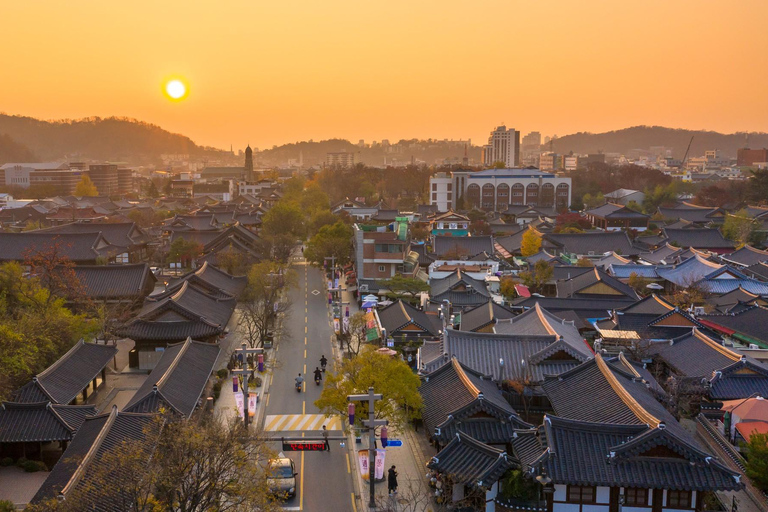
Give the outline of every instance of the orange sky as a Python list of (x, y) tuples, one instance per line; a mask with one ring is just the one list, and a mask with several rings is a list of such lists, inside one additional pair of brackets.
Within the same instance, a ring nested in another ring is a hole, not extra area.
[[(1, 3), (0, 111), (49, 119), (118, 115), (138, 118), (187, 135), (200, 144), (242, 147), (248, 142), (261, 148), (299, 140), (339, 137), (355, 141), (409, 138), (468, 138), (479, 144), (500, 121), (520, 130), (562, 135), (578, 131), (604, 131), (643, 123), (724, 131), (768, 131), (768, 2), (764, 0), (542, 0), (355, 0), (270, 0), (172, 1), (37, 0)], [(191, 91), (186, 101), (171, 103), (161, 92), (162, 82), (171, 75), (185, 76)]]

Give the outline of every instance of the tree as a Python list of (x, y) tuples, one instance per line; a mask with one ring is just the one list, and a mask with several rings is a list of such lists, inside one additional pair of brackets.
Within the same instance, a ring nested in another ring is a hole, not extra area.
[(519, 275), (525, 285), (533, 292), (540, 292), (543, 286), (553, 278), (554, 270), (552, 266), (544, 260), (540, 260), (535, 263), (533, 268), (520, 273)]
[(358, 355), (366, 340), (367, 330), (367, 315), (364, 311), (359, 311), (349, 318), (348, 328), (337, 336), (343, 348), (346, 352), (348, 356), (354, 356)]
[(230, 244), (229, 246), (219, 251), (216, 255), (216, 266), (221, 269), (232, 275), (243, 275), (245, 272), (247, 264), (246, 259), (243, 253), (236, 249)]
[(764, 433), (753, 432), (750, 437), (746, 447), (746, 456), (747, 460), (746, 469), (746, 475), (752, 482), (757, 487), (763, 491), (768, 491), (768, 434)]
[(300, 204), (302, 210), (308, 217), (317, 212), (324, 211), (330, 211), (330, 201), (328, 196), (320, 187), (316, 182), (308, 184), (301, 195)]
[[(383, 395), (383, 399), (376, 401), (374, 411), (377, 419), (386, 418), (394, 430), (402, 431), (410, 420), (421, 418), (422, 399), (419, 393), (420, 379), (402, 359), (378, 353), (372, 346), (365, 346), (357, 357), (344, 360), (336, 373), (329, 373), (326, 378), (326, 383), (315, 405), (323, 414), (347, 415), (347, 395), (367, 393), (369, 388), (373, 387), (375, 392)], [(359, 425), (361, 420), (367, 417), (367, 404), (358, 404), (355, 422)]]
[(147, 191), (147, 197), (152, 198), (156, 198), (160, 196), (159, 191), (156, 185), (153, 180), (152, 182), (150, 179), (149, 185)]
[(510, 276), (505, 276), (501, 278), (500, 285), (500, 292), (505, 299), (510, 300), (516, 297), (517, 293), (514, 286), (518, 284), (518, 282), (516, 279)]
[(305, 235), (304, 216), (300, 206), (297, 202), (285, 200), (280, 200), (263, 216), (262, 229), (266, 235), (274, 235), (287, 234), (292, 235), (294, 239), (303, 239)]
[(602, 205), (606, 203), (605, 197), (602, 192), (597, 192), (595, 195), (585, 194), (583, 198), (584, 208), (587, 209), (595, 208)]
[(722, 186), (718, 185), (710, 185), (702, 188), (695, 196), (695, 204), (703, 206), (722, 207), (732, 202), (734, 199), (728, 190)]
[(189, 267), (192, 261), (197, 259), (201, 255), (203, 248), (202, 244), (199, 243), (192, 240), (187, 241), (184, 237), (179, 237), (171, 243), (168, 258), (171, 262), (177, 262), (181, 263), (183, 267)]
[(286, 314), (290, 311), (291, 303), (288, 297), (284, 292), (296, 283), (295, 273), (285, 266), (273, 261), (263, 261), (252, 266), (247, 273), (248, 283), (238, 303), (239, 316), (238, 327), (239, 332), (251, 348), (262, 347), (279, 314)]
[(722, 226), (722, 233), (724, 237), (737, 243), (738, 247), (744, 246), (745, 244), (749, 243), (755, 239), (757, 228), (757, 223), (748, 213), (746, 209), (742, 209), (734, 214), (727, 214)]
[(25, 225), (22, 231), (32, 231), (44, 228), (44, 223), (40, 220), (32, 221), (34, 220), (29, 220)]
[(394, 299), (401, 299), (417, 303), (419, 294), (430, 291), (430, 285), (420, 279), (403, 276), (398, 274), (387, 280), (382, 281), (382, 286), (386, 287), (389, 291), (388, 296)]
[(328, 209), (324, 210), (318, 210), (312, 213), (308, 221), (308, 230), (310, 234), (315, 234), (319, 232), (321, 228), (327, 225), (333, 225), (340, 219)]
[(350, 261), (352, 257), (353, 251), (352, 239), (354, 235), (353, 228), (341, 221), (337, 221), (335, 224), (323, 226), (307, 243), (304, 255), (307, 260), (319, 266), (323, 265), (326, 258), (335, 257), (337, 265), (344, 265)]
[(145, 429), (143, 437), (125, 441), (114, 446), (105, 448), (94, 462), (94, 471), (87, 471), (65, 500), (54, 499), (33, 506), (27, 509), (33, 511), (71, 512), (96, 509), (98, 504), (107, 502), (115, 508), (133, 512), (152, 512), (160, 510), (170, 512), (244, 512), (254, 510), (273, 512), (280, 510), (278, 499), (270, 492), (267, 480), (266, 462), (273, 454), (262, 437), (246, 431), (242, 423), (235, 418), (227, 423), (210, 414), (199, 421), (180, 421), (175, 418), (160, 416)]
[(557, 216), (555, 220), (555, 232), (558, 233), (567, 228), (576, 228), (581, 231), (592, 228), (592, 226), (588, 219), (587, 219), (578, 213), (572, 212), (564, 212)]
[(768, 169), (764, 169), (760, 170), (751, 170), (752, 175), (748, 181), (748, 187), (747, 196), (749, 200), (759, 204), (765, 204), (768, 197)]
[(584, 257), (582, 257), (577, 260), (576, 265), (578, 267), (594, 267), (594, 263), (588, 258)]
[(629, 277), (627, 284), (632, 288), (639, 294), (644, 295), (648, 293), (647, 285), (652, 282), (648, 279), (639, 275), (635, 272), (632, 272)]
[(90, 197), (97, 196), (98, 192), (96, 187), (89, 176), (86, 174), (84, 174), (75, 189), (74, 195), (78, 197)]
[(521, 255), (524, 257), (528, 257), (538, 253), (541, 247), (542, 241), (541, 235), (532, 228), (528, 228), (523, 235), (521, 242)]

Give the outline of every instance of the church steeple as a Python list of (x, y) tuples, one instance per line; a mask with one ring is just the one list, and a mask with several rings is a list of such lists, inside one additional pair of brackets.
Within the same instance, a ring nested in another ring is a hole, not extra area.
[(244, 168), (245, 180), (251, 182), (254, 180), (253, 175), (254, 168), (253, 163), (253, 155), (252, 157), (253, 152), (249, 144), (245, 151), (245, 163)]

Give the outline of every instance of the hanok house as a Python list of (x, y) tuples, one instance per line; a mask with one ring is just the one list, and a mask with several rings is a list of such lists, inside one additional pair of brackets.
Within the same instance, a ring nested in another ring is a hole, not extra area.
[(238, 223), (235, 223), (217, 236), (206, 243), (203, 248), (203, 254), (197, 262), (208, 262), (214, 265), (218, 265), (235, 261), (240, 262), (241, 266), (248, 266), (259, 261), (261, 252), (260, 250), (261, 242), (260, 238), (255, 234)]
[(642, 252), (633, 246), (626, 232), (620, 231), (602, 231), (598, 232), (572, 233), (545, 233), (542, 242), (542, 248), (553, 254), (566, 257), (572, 261), (584, 257), (592, 259), (597, 259), (606, 253), (612, 251), (623, 256), (632, 256)]
[(657, 214), (664, 219), (671, 220), (685, 220), (701, 226), (712, 224), (722, 224), (725, 217), (725, 213), (721, 208), (700, 206), (684, 202), (671, 207), (658, 207)]
[(236, 304), (236, 298), (222, 292), (215, 295), (205, 293), (186, 280), (177, 291), (169, 291), (159, 295), (148, 297), (135, 318), (114, 331), (117, 335), (135, 340), (137, 346), (129, 352), (129, 364), (131, 368), (152, 369), (158, 362), (164, 348), (169, 343), (181, 341), (191, 338), (209, 342), (215, 341), (224, 331), (234, 311)]
[(430, 234), (435, 236), (440, 235), (463, 236), (467, 236), (469, 232), (470, 219), (467, 216), (451, 211), (437, 215), (429, 219), (429, 228)]
[(461, 309), (466, 309), (486, 303), (490, 299), (491, 295), (484, 280), (475, 279), (469, 276), (461, 269), (457, 268), (453, 273), (446, 277), (441, 279), (434, 279), (430, 281), (430, 300), (435, 303), (441, 303), (448, 301), (454, 308)]
[(458, 329), (463, 331), (480, 332), (493, 332), (496, 325), (499, 321), (512, 319), (516, 314), (509, 309), (490, 300), (488, 302), (462, 312), (459, 316), (458, 321)]
[(557, 292), (557, 297), (564, 298), (601, 298), (606, 299), (615, 297), (628, 298), (634, 300), (639, 299), (638, 295), (630, 286), (611, 276), (605, 272), (595, 267), (588, 271), (570, 279), (563, 280), (556, 282)]
[(31, 231), (18, 233), (0, 232), (0, 262), (14, 261), (23, 262), (31, 253), (55, 251), (58, 256), (65, 258), (76, 264), (96, 264), (114, 259), (119, 249), (113, 248), (99, 232), (90, 233), (66, 234), (49, 233), (41, 231)]
[(109, 458), (112, 451), (117, 450), (125, 443), (131, 443), (130, 447), (135, 455), (149, 460), (155, 448), (154, 441), (158, 430), (163, 426), (157, 415), (121, 412), (114, 405), (110, 412), (98, 416), (86, 418), (66, 450), (31, 501), (35, 505), (51, 499), (66, 501), (69, 497), (81, 495), (86, 500), (88, 509), (103, 512), (124, 512), (127, 496), (121, 495), (120, 486), (113, 486), (114, 483), (130, 477), (122, 472), (127, 468), (115, 468)]
[(719, 254), (728, 254), (733, 252), (734, 248), (734, 244), (729, 240), (725, 239), (719, 229), (713, 228), (688, 229), (684, 228), (679, 229), (663, 228), (662, 233), (668, 243), (674, 246), (704, 250)]
[(3, 402), (0, 406), (0, 458), (10, 457), (14, 459), (22, 458), (42, 460), (48, 464), (56, 460), (80, 427), (87, 416), (96, 415), (96, 407), (91, 405), (65, 405), (53, 404), (49, 401), (33, 403)]
[(708, 297), (706, 300), (707, 304), (713, 306), (717, 313), (735, 313), (747, 307), (754, 305), (768, 306), (768, 299), (763, 295), (752, 293), (740, 286), (731, 291), (720, 295)]
[[(657, 400), (646, 378), (619, 360), (607, 361), (598, 353), (595, 358), (568, 372), (548, 379), (543, 385), (557, 416), (546, 416), (539, 430), (519, 431), (512, 442), (524, 468), (531, 476), (539, 476), (553, 492), (547, 494), (548, 511), (595, 510), (618, 511), (622, 502), (625, 511), (630, 506), (632, 511), (702, 510), (704, 492), (740, 489), (739, 474), (730, 470), (698, 445), (696, 441)], [(539, 447), (532, 451), (531, 445)]]
[(374, 312), (381, 330), (386, 333), (386, 336), (392, 338), (396, 341), (415, 341), (427, 338), (434, 338), (439, 336), (442, 329), (442, 320), (439, 313), (423, 311), (402, 300), (398, 301)]
[(433, 252), (437, 259), (448, 260), (468, 259), (476, 255), (484, 252), (489, 254), (493, 254), (494, 250), (493, 236), (461, 236), (439, 235), (433, 237), (432, 244)]
[[(74, 273), (81, 285), (85, 298), (95, 302), (109, 304), (121, 304), (129, 308), (140, 303), (154, 290), (157, 280), (146, 263), (124, 265), (82, 265), (74, 267)], [(76, 301), (79, 297), (74, 297)]]
[(166, 292), (174, 292), (179, 290), (184, 283), (188, 283), (193, 287), (201, 291), (210, 295), (222, 298), (233, 297), (238, 298), (247, 285), (247, 276), (234, 276), (222, 270), (207, 262), (205, 262), (201, 267), (184, 275), (166, 286)]
[(607, 231), (610, 230), (633, 229), (639, 231), (643, 231), (647, 229), (649, 224), (650, 216), (631, 209), (625, 206), (611, 203), (607, 203), (598, 207), (585, 211), (586, 216), (593, 226)]
[(13, 402), (31, 403), (50, 402), (61, 405), (82, 403), (87, 400), (89, 388), (95, 391), (105, 380), (105, 371), (108, 364), (115, 357), (117, 350), (116, 346), (87, 343), (81, 340), (52, 365), (36, 376), (29, 382), (16, 391), (13, 395)]
[(201, 398), (220, 352), (219, 345), (194, 341), (188, 338), (185, 342), (168, 346), (155, 367), (139, 389), (124, 408), (124, 412), (148, 413), (159, 412), (164, 409), (171, 411), (186, 419), (190, 418), (195, 410), (201, 405)]
[(768, 261), (768, 251), (760, 250), (749, 245), (745, 245), (732, 253), (721, 256), (721, 259), (728, 263), (736, 265), (739, 267), (748, 267), (755, 264)]
[(698, 316), (699, 322), (722, 336), (727, 340), (753, 348), (768, 348), (768, 307), (754, 305), (729, 314), (711, 314)]
[(147, 247), (151, 238), (139, 227), (133, 222), (91, 223), (75, 222), (41, 230), (35, 232), (40, 233), (49, 233), (70, 234), (91, 233), (100, 232), (108, 244), (114, 247), (116, 253), (115, 258), (115, 263), (136, 263), (146, 260), (148, 253)]

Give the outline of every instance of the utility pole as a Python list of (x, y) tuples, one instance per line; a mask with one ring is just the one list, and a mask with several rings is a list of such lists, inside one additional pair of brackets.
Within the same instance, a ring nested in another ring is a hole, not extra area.
[[(369, 437), (369, 462), (368, 467), (370, 491), (369, 504), (369, 508), (375, 508), (375, 487), (374, 487), (376, 448), (376, 436), (375, 431), (376, 427), (388, 425), (388, 420), (376, 420), (374, 408), (376, 400), (382, 400), (382, 394), (374, 394), (374, 387), (369, 387), (367, 394), (351, 395), (347, 395), (347, 401), (368, 401), (368, 406), (369, 420), (363, 420), (363, 425), (368, 429)], [(354, 422), (354, 408), (351, 408), (350, 415), (350, 427)]]
[(244, 424), (247, 431), (249, 422), (249, 411), (248, 402), (249, 398), (248, 391), (249, 374), (254, 370), (248, 366), (248, 355), (252, 354), (257, 355), (263, 354), (263, 348), (247, 348), (246, 342), (242, 342), (241, 348), (235, 350), (236, 353), (242, 356), (243, 365), (241, 369), (232, 370), (233, 374), (243, 375), (244, 416)]
[(331, 279), (329, 289), (329, 293), (331, 293), (332, 301), (331, 305), (334, 319), (336, 319), (336, 312), (338, 309), (339, 335), (343, 334), (343, 330), (341, 310), (341, 304), (342, 300), (341, 295), (341, 287), (336, 287), (336, 272), (337, 274), (336, 259), (335, 255), (330, 257), (324, 257), (325, 261), (331, 260)]

